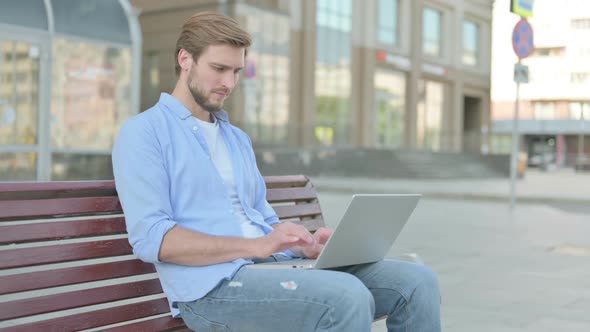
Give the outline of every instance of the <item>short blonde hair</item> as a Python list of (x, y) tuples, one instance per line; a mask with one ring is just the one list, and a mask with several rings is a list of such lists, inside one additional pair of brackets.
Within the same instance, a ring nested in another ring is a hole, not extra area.
[(178, 60), (178, 55), (181, 49), (184, 49), (193, 56), (193, 60), (197, 61), (200, 56), (206, 49), (209, 45), (230, 45), (238, 47), (244, 47), (247, 53), (248, 48), (251, 44), (251, 37), (249, 33), (240, 27), (234, 19), (215, 12), (200, 12), (195, 14), (184, 23), (182, 30), (176, 44), (175, 55), (175, 70), (177, 77), (180, 73), (181, 69)]

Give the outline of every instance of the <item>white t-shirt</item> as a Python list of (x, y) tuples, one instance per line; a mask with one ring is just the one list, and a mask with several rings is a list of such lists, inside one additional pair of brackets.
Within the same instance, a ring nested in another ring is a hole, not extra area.
[(212, 115), (213, 123), (203, 121), (195, 117), (209, 148), (210, 154), (213, 162), (225, 185), (231, 200), (234, 212), (238, 217), (242, 231), (245, 237), (250, 238), (257, 238), (265, 235), (262, 229), (258, 226), (250, 221), (246, 214), (238, 197), (231, 159), (217, 120)]

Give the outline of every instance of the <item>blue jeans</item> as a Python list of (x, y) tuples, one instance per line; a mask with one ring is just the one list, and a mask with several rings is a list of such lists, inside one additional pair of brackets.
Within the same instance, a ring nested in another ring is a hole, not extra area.
[(369, 332), (374, 318), (388, 316), (386, 323), (388, 331), (402, 331), (421, 332), (440, 331), (440, 298), (437, 277), (431, 270), (422, 265), (404, 261), (385, 260), (374, 263), (357, 265), (327, 270), (263, 269), (241, 268), (231, 280), (224, 280), (206, 296), (196, 301), (178, 303), (182, 318), (190, 329), (198, 331), (270, 331), (337, 331)]

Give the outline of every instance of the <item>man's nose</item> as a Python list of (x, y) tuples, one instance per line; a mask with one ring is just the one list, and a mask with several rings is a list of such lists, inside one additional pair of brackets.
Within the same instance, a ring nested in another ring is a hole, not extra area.
[(234, 88), (234, 87), (237, 83), (238, 79), (238, 75), (236, 73), (230, 72), (228, 70), (228, 72), (224, 74), (222, 82), (223, 86), (229, 88), (230, 90)]

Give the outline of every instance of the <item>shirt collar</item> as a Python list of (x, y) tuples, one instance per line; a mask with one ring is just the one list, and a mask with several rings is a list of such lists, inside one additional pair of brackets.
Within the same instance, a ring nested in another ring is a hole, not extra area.
[[(177, 99), (173, 96), (167, 93), (161, 93), (160, 97), (159, 102), (165, 106), (181, 119), (184, 120), (191, 117), (192, 113)], [(217, 119), (225, 122), (229, 122), (229, 117), (227, 112), (223, 110), (220, 111), (213, 114)]]

